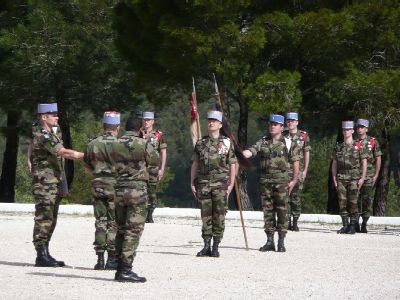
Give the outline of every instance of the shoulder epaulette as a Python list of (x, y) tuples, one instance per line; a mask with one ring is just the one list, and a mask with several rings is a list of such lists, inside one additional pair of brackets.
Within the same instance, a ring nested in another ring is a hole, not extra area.
[(370, 137), (369, 144), (370, 144), (372, 149), (375, 149), (376, 145), (375, 138), (374, 137)]
[(160, 141), (162, 137), (162, 132), (157, 130), (157, 131), (154, 132), (154, 134), (156, 137), (158, 141)]
[(360, 151), (362, 148), (362, 143), (359, 141), (355, 141), (354, 144), (355, 150)]
[(303, 139), (305, 140), (306, 139), (308, 134), (306, 133), (308, 132), (304, 131), (300, 130), (300, 134)]

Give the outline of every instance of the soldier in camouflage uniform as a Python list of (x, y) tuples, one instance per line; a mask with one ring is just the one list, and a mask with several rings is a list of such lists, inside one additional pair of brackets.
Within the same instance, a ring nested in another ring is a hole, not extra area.
[(369, 125), (369, 121), (364, 119), (358, 119), (356, 124), (358, 139), (361, 143), (363, 147), (366, 151), (368, 155), (367, 160), (367, 169), (366, 178), (360, 190), (360, 193), (358, 201), (358, 211), (362, 218), (361, 230), (359, 224), (358, 217), (355, 228), (356, 232), (367, 233), (367, 223), (371, 214), (374, 195), (374, 187), (378, 178), (381, 166), (381, 158), (382, 154), (380, 146), (378, 141), (374, 138), (367, 135)]
[(132, 264), (136, 254), (136, 250), (139, 244), (139, 240), (143, 231), (146, 218), (147, 196), (147, 183), (149, 176), (147, 170), (147, 164), (152, 163), (157, 156), (154, 149), (151, 144), (141, 137), (139, 132), (143, 121), (137, 117), (131, 117), (127, 120), (126, 127), (126, 132), (117, 142), (112, 144), (112, 157), (114, 161), (117, 174), (116, 194), (115, 205), (116, 220), (118, 228), (116, 239), (116, 248), (118, 259), (118, 267), (115, 276), (115, 280), (119, 281), (134, 282), (145, 282), (146, 278), (138, 276), (136, 273), (132, 272)]
[[(115, 211), (114, 200), (115, 196), (116, 172), (110, 157), (110, 144), (116, 142), (120, 127), (120, 114), (116, 112), (104, 112), (103, 123), (104, 133), (88, 143), (85, 154), (85, 170), (89, 173), (93, 174), (95, 178), (92, 181), (92, 201), (94, 209), (95, 223), (95, 239), (93, 244), (98, 258), (94, 270), (108, 269), (113, 270), (117, 268), (117, 260), (115, 254), (115, 238), (117, 230), (117, 226), (115, 220)], [(108, 254), (107, 261), (104, 265), (104, 253), (107, 249)]]
[[(277, 231), (279, 236), (278, 243), (278, 252), (285, 252), (284, 240), (287, 232), (288, 224), (287, 213), (288, 197), (295, 186), (297, 182), (299, 166), (299, 157), (297, 144), (292, 142), (291, 138), (284, 138), (283, 133), (284, 117), (280, 115), (270, 115), (269, 120), (269, 133), (248, 149), (243, 151), (243, 155), (248, 158), (255, 156), (260, 153), (261, 174), (259, 182), (260, 196), (264, 214), (265, 230), (267, 237), (267, 243), (258, 250), (263, 252), (268, 251), (275, 251), (274, 232)], [(292, 177), (288, 176), (291, 169), (291, 163), (293, 166), (293, 173)]]
[[(303, 188), (303, 184), (305, 180), (307, 175), (310, 158), (310, 152), (311, 148), (309, 135), (306, 131), (298, 130), (298, 113), (292, 112), (286, 114), (286, 124), (289, 130), (284, 133), (285, 138), (288, 138), (292, 140), (292, 142), (298, 146), (300, 160), (299, 161), (299, 174), (297, 183), (293, 189), (289, 197), (289, 208), (288, 229), (294, 231), (299, 231), (298, 224), (298, 220), (300, 216), (301, 212), (301, 195)], [(293, 176), (293, 167), (291, 163), (291, 169), (288, 175)], [(292, 219), (292, 215), (293, 217), (293, 222)]]
[(159, 158), (152, 163), (152, 164), (148, 166), (149, 177), (148, 186), (148, 203), (147, 212), (146, 223), (155, 223), (152, 216), (157, 204), (157, 198), (156, 191), (157, 185), (164, 175), (166, 164), (167, 152), (166, 154), (167, 145), (164, 138), (164, 135), (161, 131), (153, 129), (154, 121), (154, 112), (143, 112), (143, 118), (144, 136), (153, 146), (156, 150)]
[(62, 194), (67, 193), (60, 190), (63, 186), (64, 158), (75, 160), (79, 160), (83, 158), (83, 153), (64, 148), (61, 136), (54, 133), (53, 128), (58, 126), (57, 103), (50, 104), (38, 104), (38, 125), (32, 132), (31, 160), (32, 174), (33, 178), (32, 185), (32, 189), (35, 201), (35, 214), (33, 236), (33, 241), (37, 254), (35, 266), (40, 267), (56, 267), (65, 265), (63, 261), (59, 261), (53, 258), (49, 252), (49, 244), (57, 222), (58, 209)]
[[(209, 256), (214, 257), (219, 257), (219, 245), (223, 237), (225, 226), (225, 217), (227, 210), (227, 199), (234, 185), (235, 175), (235, 168), (237, 161), (236, 157), (234, 153), (233, 144), (229, 138), (221, 135), (220, 130), (222, 126), (222, 113), (219, 111), (210, 111), (208, 114), (208, 135), (199, 140), (195, 146), (192, 158), (191, 175), (191, 188), (192, 192), (200, 204), (202, 223), (202, 237), (204, 241), (204, 248), (196, 254), (199, 257)], [(211, 239), (213, 239), (213, 245), (211, 251)]]
[(355, 234), (355, 225), (358, 219), (358, 211), (357, 204), (359, 193), (359, 191), (363, 184), (365, 179), (367, 166), (367, 153), (365, 149), (359, 141), (354, 141), (352, 135), (354, 131), (354, 125), (353, 121), (342, 121), (342, 130), (344, 141), (336, 144), (332, 160), (332, 170), (333, 184), (337, 190), (340, 214), (342, 219), (343, 227), (337, 232), (341, 234), (346, 233), (351, 234)]

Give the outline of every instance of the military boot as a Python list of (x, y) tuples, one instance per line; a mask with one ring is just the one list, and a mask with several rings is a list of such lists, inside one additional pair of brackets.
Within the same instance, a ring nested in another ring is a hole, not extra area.
[(66, 262), (57, 260), (53, 257), (52, 257), (49, 251), (49, 247), (50, 246), (46, 245), (46, 248), (49, 259), (55, 261), (58, 265), (60, 267), (64, 267), (65, 265), (65, 263)]
[(130, 266), (124, 265), (120, 266), (122, 267), (118, 266), (118, 269), (115, 275), (115, 280), (119, 281), (120, 282), (126, 282), (141, 283), (146, 282), (146, 278), (144, 277), (139, 276), (134, 272), (132, 272), (132, 267)]
[(350, 234), (354, 234), (356, 233), (355, 229), (355, 225), (357, 221), (358, 220), (351, 220), (349, 225), (348, 227), (348, 231), (345, 233)]
[(219, 249), (218, 249), (220, 241), (216, 241), (214, 240), (212, 247), (211, 255), (209, 256), (214, 257), (218, 257), (220, 256)]
[(362, 220), (361, 228), (360, 232), (363, 233), (368, 233), (367, 228), (367, 223), (369, 219), (369, 217), (362, 217), (363, 221)]
[(349, 228), (348, 218), (349, 217), (345, 216), (340, 217), (342, 218), (342, 222), (343, 226), (340, 230), (337, 231), (338, 234), (343, 234), (347, 233)]
[(285, 245), (284, 246), (285, 233), (278, 233), (278, 241), (277, 252), (286, 252)]
[(292, 224), (292, 220), (290, 215), (289, 214), (288, 221), (288, 230), (293, 230)]
[(149, 207), (148, 206), (147, 211), (146, 223), (154, 223), (153, 216), (153, 212), (155, 208), (153, 207)]
[(355, 232), (360, 233), (361, 232), (360, 227), (359, 220), (360, 222), (360, 216), (358, 216), (355, 224)]
[(211, 256), (211, 239), (204, 239), (204, 246), (202, 250), (197, 253), (197, 257), (200, 257)]
[(297, 232), (299, 231), (298, 222), (299, 216), (294, 216), (293, 219), (292, 231), (296, 231)]
[(263, 252), (270, 251), (275, 251), (274, 234), (272, 233), (267, 233), (267, 240), (266, 244), (259, 249), (259, 251)]
[(48, 255), (47, 248), (44, 246), (40, 246), (36, 249), (37, 255), (35, 263), (35, 267), (57, 267), (59, 266), (57, 262), (54, 260), (50, 259)]
[[(105, 267), (106, 270), (117, 270), (118, 264), (118, 260), (115, 254), (115, 251), (108, 251), (108, 255), (107, 260)], [(104, 257), (103, 260), (104, 262)]]
[(95, 270), (104, 270), (105, 266), (104, 261), (104, 252), (98, 252), (96, 253), (98, 257), (96, 265), (94, 267)]

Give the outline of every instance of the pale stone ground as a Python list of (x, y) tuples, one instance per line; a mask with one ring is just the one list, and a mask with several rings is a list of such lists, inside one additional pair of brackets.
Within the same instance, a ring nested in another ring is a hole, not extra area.
[(400, 227), (375, 227), (371, 234), (339, 235), (334, 231), (340, 225), (301, 224), (301, 232), (288, 234), (286, 241), (287, 253), (261, 253), (257, 249), (266, 242), (261, 221), (246, 221), (250, 251), (246, 251), (239, 221), (228, 221), (224, 239), (221, 245), (221, 258), (198, 258), (194, 255), (202, 247), (200, 220), (187, 219), (156, 218), (156, 223), (146, 225), (134, 264), (134, 271), (146, 277), (148, 281), (143, 284), (117, 283), (113, 280), (114, 271), (92, 271), (96, 258), (92, 246), (94, 227), (94, 218), (61, 215), (51, 245), (51, 252), (56, 258), (65, 260), (69, 267), (62, 268), (37, 268), (33, 267), (35, 255), (31, 241), (33, 218), (31, 214), (4, 214), (0, 215), (0, 299), (228, 299), (305, 299), (400, 299)]

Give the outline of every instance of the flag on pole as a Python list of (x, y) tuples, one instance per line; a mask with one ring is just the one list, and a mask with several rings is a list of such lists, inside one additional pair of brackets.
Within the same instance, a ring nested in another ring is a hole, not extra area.
[(194, 78), (192, 77), (193, 86), (193, 90), (190, 97), (191, 110), (190, 115), (190, 132), (192, 140), (193, 145), (194, 147), (196, 143), (201, 137), (201, 131), (199, 117), (197, 106), (196, 91), (195, 87)]

